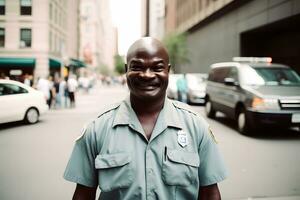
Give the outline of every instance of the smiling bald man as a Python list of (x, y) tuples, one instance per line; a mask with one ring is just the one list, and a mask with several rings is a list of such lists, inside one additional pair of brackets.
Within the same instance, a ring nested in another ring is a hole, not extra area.
[(205, 199), (217, 200), (221, 198), (217, 183), (225, 179), (227, 174), (215, 140), (206, 121), (198, 114), (193, 111), (185, 104), (169, 100), (166, 96), (170, 66), (168, 52), (160, 41), (146, 36), (134, 42), (128, 51), (126, 69), (127, 84), (130, 91), (129, 96), (121, 102), (110, 106), (103, 110), (99, 116), (85, 128), (81, 137), (76, 140), (74, 148), (64, 174), (64, 179), (77, 183), (73, 199), (78, 200), (88, 200), (95, 199), (97, 185), (101, 190), (99, 200), (168, 200), (172, 199), (187, 200)]

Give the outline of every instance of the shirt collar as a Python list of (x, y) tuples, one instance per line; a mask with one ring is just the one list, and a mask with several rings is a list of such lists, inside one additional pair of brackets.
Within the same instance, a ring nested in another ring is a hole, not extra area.
[[(130, 98), (129, 96), (123, 100), (119, 108), (118, 109), (113, 123), (113, 127), (117, 126), (118, 125), (128, 125), (134, 129), (142, 133), (143, 133), (143, 130), (135, 112), (132, 107), (130, 102)], [(157, 129), (159, 127), (164, 129), (168, 127), (173, 127), (181, 129), (183, 127), (175, 107), (174, 106), (171, 100), (166, 97), (165, 99), (164, 106), (159, 115), (154, 129)]]

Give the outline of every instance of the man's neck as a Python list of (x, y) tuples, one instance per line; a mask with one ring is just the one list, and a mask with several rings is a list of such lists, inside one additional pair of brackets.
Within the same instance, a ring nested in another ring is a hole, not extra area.
[(159, 113), (162, 109), (164, 104), (165, 98), (161, 98), (156, 100), (142, 101), (142, 100), (132, 96), (133, 95), (130, 95), (130, 99), (131, 105), (133, 109), (139, 117), (140, 116), (147, 115), (151, 115)]
[(131, 105), (137, 116), (143, 128), (145, 136), (149, 141), (150, 139), (157, 120), (160, 112), (162, 109), (164, 104), (165, 98), (152, 99), (146, 100), (140, 99), (131, 95), (130, 96)]

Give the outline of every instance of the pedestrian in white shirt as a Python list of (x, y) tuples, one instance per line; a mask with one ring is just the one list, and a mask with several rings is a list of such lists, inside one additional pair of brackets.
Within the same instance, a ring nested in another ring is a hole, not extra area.
[(75, 93), (78, 86), (78, 83), (74, 76), (70, 76), (70, 78), (68, 80), (67, 84), (69, 95), (70, 101), (70, 105), (72, 107), (70, 108), (75, 107)]
[(48, 105), (49, 107), (50, 103), (49, 101), (50, 99), (50, 84), (48, 80), (44, 78), (39, 78), (38, 82), (37, 83), (37, 87), (36, 85), (37, 90), (41, 91), (44, 95)]

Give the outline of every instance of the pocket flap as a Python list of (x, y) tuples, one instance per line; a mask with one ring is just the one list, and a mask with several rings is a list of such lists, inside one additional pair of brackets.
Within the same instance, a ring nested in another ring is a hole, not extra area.
[(168, 148), (167, 155), (169, 159), (170, 160), (174, 162), (189, 165), (195, 167), (199, 167), (200, 163), (200, 161), (198, 153), (189, 152), (177, 150), (173, 150), (169, 149)]
[(119, 152), (121, 153), (108, 154), (98, 155), (95, 160), (95, 168), (97, 169), (101, 169), (117, 167), (122, 166), (128, 164), (131, 160), (131, 158), (129, 154), (125, 152)]

